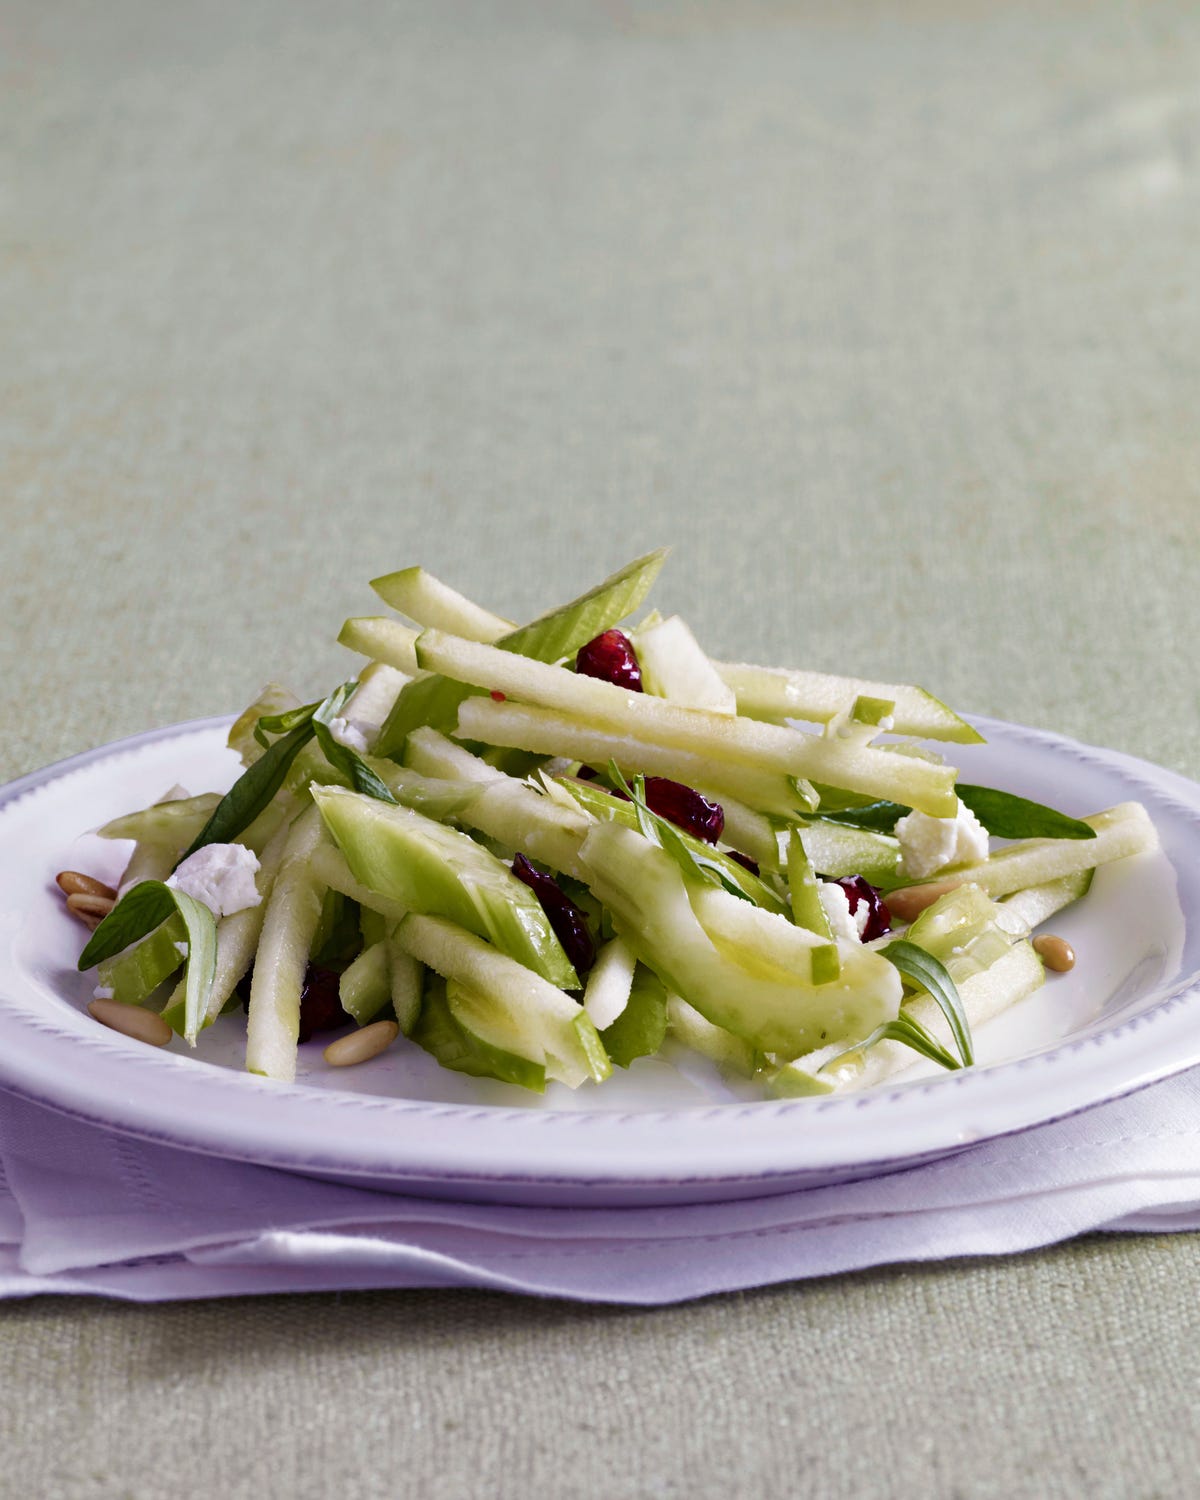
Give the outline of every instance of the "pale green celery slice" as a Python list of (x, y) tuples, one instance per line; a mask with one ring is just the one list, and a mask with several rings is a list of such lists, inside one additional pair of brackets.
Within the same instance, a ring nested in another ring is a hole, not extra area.
[[(666, 554), (662, 549), (635, 560), (572, 602), (550, 611), (505, 636), (495, 643), (505, 651), (551, 663), (575, 653), (578, 648), (637, 608), (659, 572)], [(445, 730), (453, 729), (457, 708), (473, 691), (462, 683), (435, 676), (406, 686), (382, 731), (377, 747), (379, 755), (397, 756), (408, 733), (422, 724)]]
[(631, 949), (619, 937), (615, 937), (598, 950), (595, 963), (588, 977), (584, 995), (584, 1008), (598, 1030), (602, 1032), (620, 1016), (628, 1003), (632, 987), (636, 958)]
[(1156, 848), (1158, 844), (1157, 832), (1142, 804), (1129, 802), (1082, 819), (1097, 832), (1095, 839), (1033, 839), (1018, 841), (994, 851), (986, 861), (939, 870), (932, 879), (939, 881), (950, 879), (973, 883), (995, 898)]
[(321, 845), (314, 853), (311, 860), (313, 872), (323, 885), (338, 891), (356, 901), (365, 909), (383, 918), (394, 927), (407, 913), (407, 908), (401, 903), (368, 888), (355, 879), (342, 852), (333, 845)]
[(387, 604), (423, 626), (435, 626), (476, 641), (494, 642), (516, 629), (515, 623), (484, 609), (419, 566), (414, 566), (373, 579), (370, 586)]
[(343, 624), (337, 638), (338, 643), (356, 653), (389, 666), (412, 678), (419, 674), (414, 648), (418, 632), (386, 616), (350, 617)]
[[(835, 1067), (822, 1071), (843, 1049), (841, 1045), (829, 1045), (778, 1068), (768, 1080), (768, 1091), (777, 1098), (857, 1090), (870, 1087), (920, 1061), (919, 1054), (902, 1043), (886, 1040), (845, 1058)], [(956, 984), (972, 1032), (1044, 983), (1043, 964), (1027, 941), (1020, 940), (1001, 954), (991, 965)], [(954, 1051), (954, 1041), (943, 1011), (928, 995), (922, 994), (904, 1005), (904, 1014), (911, 1015), (948, 1050)]]
[(465, 738), (578, 760), (603, 767), (612, 759), (625, 774), (662, 775), (682, 782), (721, 802), (729, 796), (762, 813), (794, 818), (806, 812), (804, 800), (789, 777), (750, 766), (716, 761), (703, 754), (659, 746), (649, 740), (595, 727), (556, 711), (482, 697), (467, 698), (459, 708), (458, 732)]
[(391, 995), (387, 941), (383, 940), (366, 947), (342, 973), (339, 980), (339, 997), (343, 1010), (361, 1026), (373, 1020), (390, 1003)]
[(266, 908), (254, 968), (247, 1024), (246, 1070), (282, 1081), (292, 1081), (295, 1075), (301, 989), (313, 938), (320, 920), (324, 887), (312, 871), (312, 857), (328, 837), (316, 806), (302, 813), (289, 830), (280, 865)]
[(735, 694), (721, 678), (686, 624), (679, 616), (672, 616), (648, 627), (644, 625), (632, 634), (632, 641), (641, 668), (643, 690), (685, 706), (731, 715), (736, 712)]
[(650, 695), (633, 693), (617, 685), (432, 630), (424, 632), (416, 644), (419, 663), (447, 677), (572, 717), (591, 728), (637, 737), (663, 747), (701, 755), (711, 760), (817, 780), (871, 796), (893, 800), (937, 816), (952, 816), (957, 806), (954, 768), (901, 756), (849, 740), (807, 733), (788, 727), (681, 706)]
[[(616, 931), (672, 992), (679, 994), (714, 1024), (741, 1036), (761, 1050), (793, 1056), (827, 1040), (859, 1038), (896, 1015), (902, 994), (899, 976), (889, 963), (865, 951), (851, 982), (844, 978), (820, 985), (806, 983), (801, 973), (777, 979), (755, 973), (713, 942), (688, 898), (707, 900), (725, 894), (710, 887), (688, 886), (671, 856), (639, 835), (612, 822), (597, 822), (580, 852), (591, 891), (609, 910)], [(794, 935), (800, 931), (777, 918)], [(768, 915), (740, 902), (761, 917)]]
[(205, 824), (221, 799), (218, 793), (205, 793), (194, 797), (173, 798), (111, 820), (96, 831), (99, 837), (109, 839), (131, 839), (145, 844), (174, 849), (186, 848)]
[(749, 664), (713, 662), (715, 669), (736, 695), (739, 714), (766, 720), (800, 719), (809, 722), (826, 723), (842, 711), (851, 710), (859, 697), (889, 700), (893, 705), (890, 729), (896, 733), (963, 743), (982, 743), (982, 737), (969, 724), (925, 690), (912, 685), (895, 685), (815, 672), (768, 668)]
[(713, 1023), (676, 994), (667, 993), (667, 1012), (670, 1035), (684, 1045), (712, 1061), (723, 1073), (742, 1078), (752, 1078), (762, 1063), (762, 1055), (751, 1042)]
[(547, 1072), (573, 1088), (590, 1078), (598, 1082), (609, 1075), (611, 1067), (595, 1029), (585, 1012), (564, 992), (466, 930), (442, 918), (414, 914), (410, 914), (397, 928), (396, 941), (411, 955), (447, 979), (456, 979), (480, 995), (485, 995), (506, 1012), (514, 1036), (522, 1039), (522, 1055), (534, 1057), (538, 1047), (545, 1053)]
[[(283, 857), (289, 834), (288, 827), (280, 827), (261, 854), (255, 882), (261, 898), (259, 904), (218, 919), (216, 930), (217, 951), (213, 981), (204, 1015), (200, 1018), (198, 1031), (212, 1024), (232, 997), (237, 985), (249, 969), (260, 939), (268, 900)], [(185, 984), (180, 982), (163, 1012), (163, 1017), (174, 1030), (183, 1033), (185, 1029)]]
[(228, 747), (238, 754), (244, 766), (248, 767), (264, 753), (265, 747), (255, 737), (254, 730), (260, 718), (278, 715), (300, 707), (300, 700), (286, 688), (276, 682), (269, 682), (254, 701), (245, 709), (231, 727), (227, 740)]
[(322, 818), (342, 851), (356, 879), (412, 910), (445, 916), (491, 942), (553, 983), (573, 987), (579, 982), (535, 893), (515, 876), (506, 864), (468, 835), (401, 805), (393, 805), (339, 788), (314, 786), (311, 791)]
[(136, 945), (97, 965), (97, 987), (113, 991), (110, 998), (125, 1004), (142, 1004), (186, 962), (187, 927), (182, 915), (176, 912)]

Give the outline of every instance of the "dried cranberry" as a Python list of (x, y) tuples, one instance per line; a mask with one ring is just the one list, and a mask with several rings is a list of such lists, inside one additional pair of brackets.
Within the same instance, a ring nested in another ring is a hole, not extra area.
[[(338, 972), (308, 964), (301, 986), (298, 1043), (306, 1042), (316, 1033), (340, 1028), (352, 1019), (342, 1008), (339, 995), (340, 977)], [(244, 1009), (248, 1011), (253, 973), (253, 966), (236, 985), (236, 992), (242, 1001)]]
[(578, 650), (575, 666), (577, 673), (609, 682), (636, 692), (642, 692), (642, 677), (640, 665), (630, 639), (621, 630), (609, 629), (594, 638)]
[(752, 857), (735, 850), (726, 850), (727, 856), (755, 876), (759, 876), (761, 872), (759, 864)]
[(595, 961), (595, 946), (583, 913), (567, 896), (552, 877), (536, 869), (524, 855), (518, 853), (511, 867), (514, 875), (533, 890), (554, 931), (577, 974), (582, 978), (592, 967)]
[(337, 1029), (352, 1020), (342, 1008), (339, 995), (339, 976), (336, 972), (310, 964), (306, 970), (301, 990), (298, 1042), (306, 1042), (315, 1033)]
[(599, 772), (594, 768), (588, 765), (582, 764), (576, 774), (576, 779), (583, 781), (593, 781), (599, 778)]
[(699, 839), (716, 844), (724, 828), (724, 812), (720, 804), (710, 801), (692, 788), (669, 779), (660, 777), (646, 777), (645, 782), (645, 800), (651, 810)]
[(851, 915), (855, 914), (861, 902), (867, 902), (868, 914), (861, 936), (864, 943), (882, 936), (891, 930), (891, 916), (879, 890), (871, 885), (860, 875), (839, 879), (834, 882), (846, 892)]

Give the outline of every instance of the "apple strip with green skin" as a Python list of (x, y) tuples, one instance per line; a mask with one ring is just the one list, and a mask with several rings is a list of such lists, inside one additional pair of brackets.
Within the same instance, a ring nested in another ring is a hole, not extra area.
[(757, 811), (792, 819), (805, 813), (804, 797), (788, 776), (742, 764), (718, 762), (699, 753), (661, 746), (641, 737), (595, 727), (560, 712), (508, 702), (497, 702), (488, 697), (466, 698), (459, 709), (458, 732), (464, 738), (551, 755), (560, 755), (602, 767), (612, 759), (625, 774), (661, 775), (689, 785), (714, 800), (736, 799)]
[(851, 982), (845, 976), (820, 986), (810, 983), (801, 972), (773, 978), (751, 970), (712, 940), (692, 905), (693, 894), (671, 857), (646, 839), (614, 823), (596, 823), (580, 851), (592, 893), (609, 909), (616, 931), (671, 991), (680, 995), (711, 1022), (745, 1039), (761, 1050), (795, 1056), (829, 1040), (851, 1042), (897, 1014), (902, 992), (899, 975), (883, 960), (867, 951)]
[(614, 937), (600, 949), (586, 984), (583, 1005), (591, 1019), (601, 1033), (614, 1023), (622, 1013), (629, 1001), (637, 958), (620, 937)]
[[(505, 635), (495, 643), (501, 651), (552, 663), (575, 653), (584, 644), (631, 613), (641, 603), (661, 569), (667, 552), (662, 549), (638, 558), (574, 600)], [(465, 684), (436, 675), (408, 685), (400, 695), (379, 737), (377, 753), (395, 758), (409, 732), (425, 724), (444, 730), (452, 729), (458, 707), (474, 690)]]
[[(882, 1040), (856, 1053), (852, 1053), (827, 1071), (821, 1071), (845, 1050), (838, 1044), (826, 1046), (780, 1067), (768, 1080), (768, 1091), (775, 1097), (797, 1097), (852, 1091), (870, 1087), (918, 1062), (919, 1054), (897, 1041)], [(992, 964), (957, 983), (958, 994), (972, 1031), (1035, 991), (1044, 981), (1044, 967), (1028, 941), (1020, 940), (994, 960)], [(913, 1016), (942, 1046), (952, 1049), (954, 1045), (948, 1021), (935, 1001), (923, 993), (904, 1005), (903, 1014)]]
[(561, 712), (599, 729), (633, 735), (666, 748), (702, 755), (715, 762), (741, 764), (791, 776), (815, 779), (866, 795), (887, 797), (935, 816), (953, 816), (957, 805), (954, 768), (863, 745), (754, 720), (683, 707), (652, 695), (635, 693), (613, 684), (435, 631), (426, 631), (417, 640), (418, 663), (447, 677), (528, 704)]
[(717, 1067), (722, 1074), (744, 1079), (752, 1078), (763, 1064), (763, 1054), (749, 1041), (713, 1023), (677, 994), (667, 993), (667, 1015), (669, 1035), (685, 1047), (705, 1057)]
[(953, 880), (977, 885), (992, 899), (1098, 867), (1124, 857), (1157, 849), (1159, 840), (1153, 824), (1141, 803), (1127, 802), (1082, 819), (1097, 832), (1095, 839), (1029, 839), (1012, 843), (991, 853), (986, 861), (938, 870), (925, 884)]
[(365, 656), (402, 672), (410, 678), (415, 678), (419, 673), (414, 650), (418, 632), (386, 616), (366, 616), (346, 618), (337, 637), (338, 643), (357, 654)]
[(317, 807), (309, 807), (292, 825), (282, 852), (281, 862), (267, 903), (255, 960), (247, 1020), (246, 1071), (287, 1082), (294, 1080), (302, 987), (311, 947), (321, 917), (324, 887), (312, 870), (312, 856), (328, 837)]
[(826, 724), (840, 713), (852, 711), (857, 699), (879, 699), (892, 703), (889, 731), (898, 734), (967, 744), (983, 742), (983, 737), (968, 723), (924, 689), (910, 685), (895, 685), (809, 671), (780, 669), (739, 663), (713, 662), (714, 668), (735, 694), (738, 714), (767, 721), (794, 719)]
[(443, 629), (471, 640), (492, 643), (516, 629), (515, 623), (484, 609), (419, 566), (414, 566), (372, 579), (371, 588), (390, 606), (422, 626)]
[(520, 1043), (511, 1049), (529, 1058), (544, 1053), (547, 1073), (573, 1088), (590, 1079), (599, 1082), (611, 1074), (611, 1066), (594, 1026), (583, 1010), (567, 994), (465, 929), (444, 918), (411, 913), (397, 928), (396, 941), (412, 956), (448, 980), (457, 980), (478, 996), (486, 996), (504, 1016), (511, 1036)]

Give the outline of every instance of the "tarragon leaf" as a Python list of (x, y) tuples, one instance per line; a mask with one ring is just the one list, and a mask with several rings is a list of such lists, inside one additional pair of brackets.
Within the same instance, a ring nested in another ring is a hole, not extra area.
[(685, 877), (702, 879), (725, 890), (743, 900), (755, 904), (752, 897), (728, 875), (719, 862), (691, 849), (671, 822), (650, 809), (645, 798), (645, 777), (639, 774), (631, 787), (614, 761), (609, 760), (608, 774), (613, 782), (629, 799), (634, 807), (639, 829), (643, 836), (671, 855)]
[(193, 1045), (204, 1016), (215, 973), (216, 953), (216, 923), (212, 911), (194, 898), (159, 881), (144, 881), (133, 887), (98, 925), (80, 955), (77, 968), (83, 971), (121, 952), (156, 929), (176, 911), (182, 917), (187, 933), (188, 952), (185, 991), (185, 1036)]
[(1097, 837), (1096, 830), (1087, 823), (1039, 803), (1010, 793), (980, 786), (959, 784), (956, 788), (961, 802), (974, 812), (989, 833), (997, 837), (1009, 839), (1042, 838), (1090, 839)]
[(881, 1041), (889, 1040), (901, 1043), (948, 1070), (959, 1070), (963, 1065), (946, 1049), (914, 1017), (902, 1013), (899, 1017), (878, 1027), (864, 1040), (838, 1054), (824, 1064), (818, 1071), (825, 1072), (835, 1068), (843, 1059), (862, 1052)]
[(353, 790), (393, 805), (397, 805), (397, 799), (388, 787), (354, 749), (339, 742), (334, 736), (331, 726), (333, 720), (338, 717), (358, 686), (357, 680), (352, 679), (342, 685), (323, 702), (316, 706), (311, 716), (313, 730), (320, 748), (329, 764), (348, 779)]
[(969, 1023), (954, 981), (942, 963), (918, 945), (905, 939), (897, 939), (878, 950), (903, 976), (928, 993), (945, 1015), (964, 1065), (969, 1067), (975, 1061)]
[(295, 758), (315, 734), (311, 720), (301, 724), (274, 742), (238, 779), (217, 805), (208, 821), (181, 857), (180, 863), (201, 848), (213, 843), (229, 843), (249, 827), (271, 801), (282, 785)]

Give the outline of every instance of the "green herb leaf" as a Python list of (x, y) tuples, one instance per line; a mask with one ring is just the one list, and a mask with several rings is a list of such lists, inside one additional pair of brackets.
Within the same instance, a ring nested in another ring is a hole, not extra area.
[(212, 815), (180, 859), (180, 863), (208, 843), (230, 843), (253, 822), (271, 801), (283, 783), (292, 764), (301, 749), (313, 738), (314, 730), (311, 722), (306, 722), (274, 742), (238, 779), (217, 805)]
[(316, 706), (311, 716), (313, 729), (320, 749), (331, 766), (347, 778), (355, 791), (393, 805), (397, 805), (397, 799), (388, 787), (354, 749), (339, 742), (333, 735), (331, 723), (338, 716), (358, 686), (357, 680), (353, 679), (337, 688), (325, 701)]
[(718, 861), (691, 849), (673, 824), (650, 809), (645, 799), (645, 777), (639, 774), (631, 787), (614, 761), (609, 760), (608, 773), (614, 784), (625, 793), (633, 805), (640, 833), (671, 856), (685, 877), (702, 879), (725, 890), (743, 900), (755, 904), (752, 897), (726, 872)]
[(212, 911), (201, 902), (158, 881), (144, 881), (133, 887), (98, 925), (79, 957), (78, 967), (81, 972), (119, 953), (157, 928), (175, 912), (179, 913), (186, 927), (188, 950), (185, 992), (185, 1036), (193, 1044), (204, 1016), (215, 973), (216, 951), (216, 923)]
[(818, 819), (835, 824), (891, 834), (897, 820), (911, 811), (910, 807), (889, 801), (870, 802), (860, 807), (826, 811), (823, 800), (817, 815)]
[(1096, 837), (1096, 831), (1089, 824), (1034, 801), (991, 788), (959, 784), (956, 789), (961, 802), (975, 814), (991, 835), (1008, 839), (1043, 838), (1091, 839)]
[(954, 981), (942, 963), (918, 945), (905, 939), (897, 939), (878, 950), (903, 976), (928, 993), (945, 1015), (964, 1065), (969, 1067), (974, 1061), (970, 1026)]
[(308, 723), (321, 705), (316, 702), (274, 715), (265, 715), (258, 718), (254, 727), (254, 738), (263, 748), (268, 748), (270, 743), (268, 736), (285, 734)]
[(950, 1053), (912, 1016), (902, 1014), (894, 1020), (882, 1024), (863, 1041), (843, 1051), (821, 1066), (818, 1072), (825, 1072), (833, 1068), (845, 1058), (861, 1052), (880, 1041), (889, 1040), (901, 1043), (948, 1070), (959, 1070), (963, 1065)]

